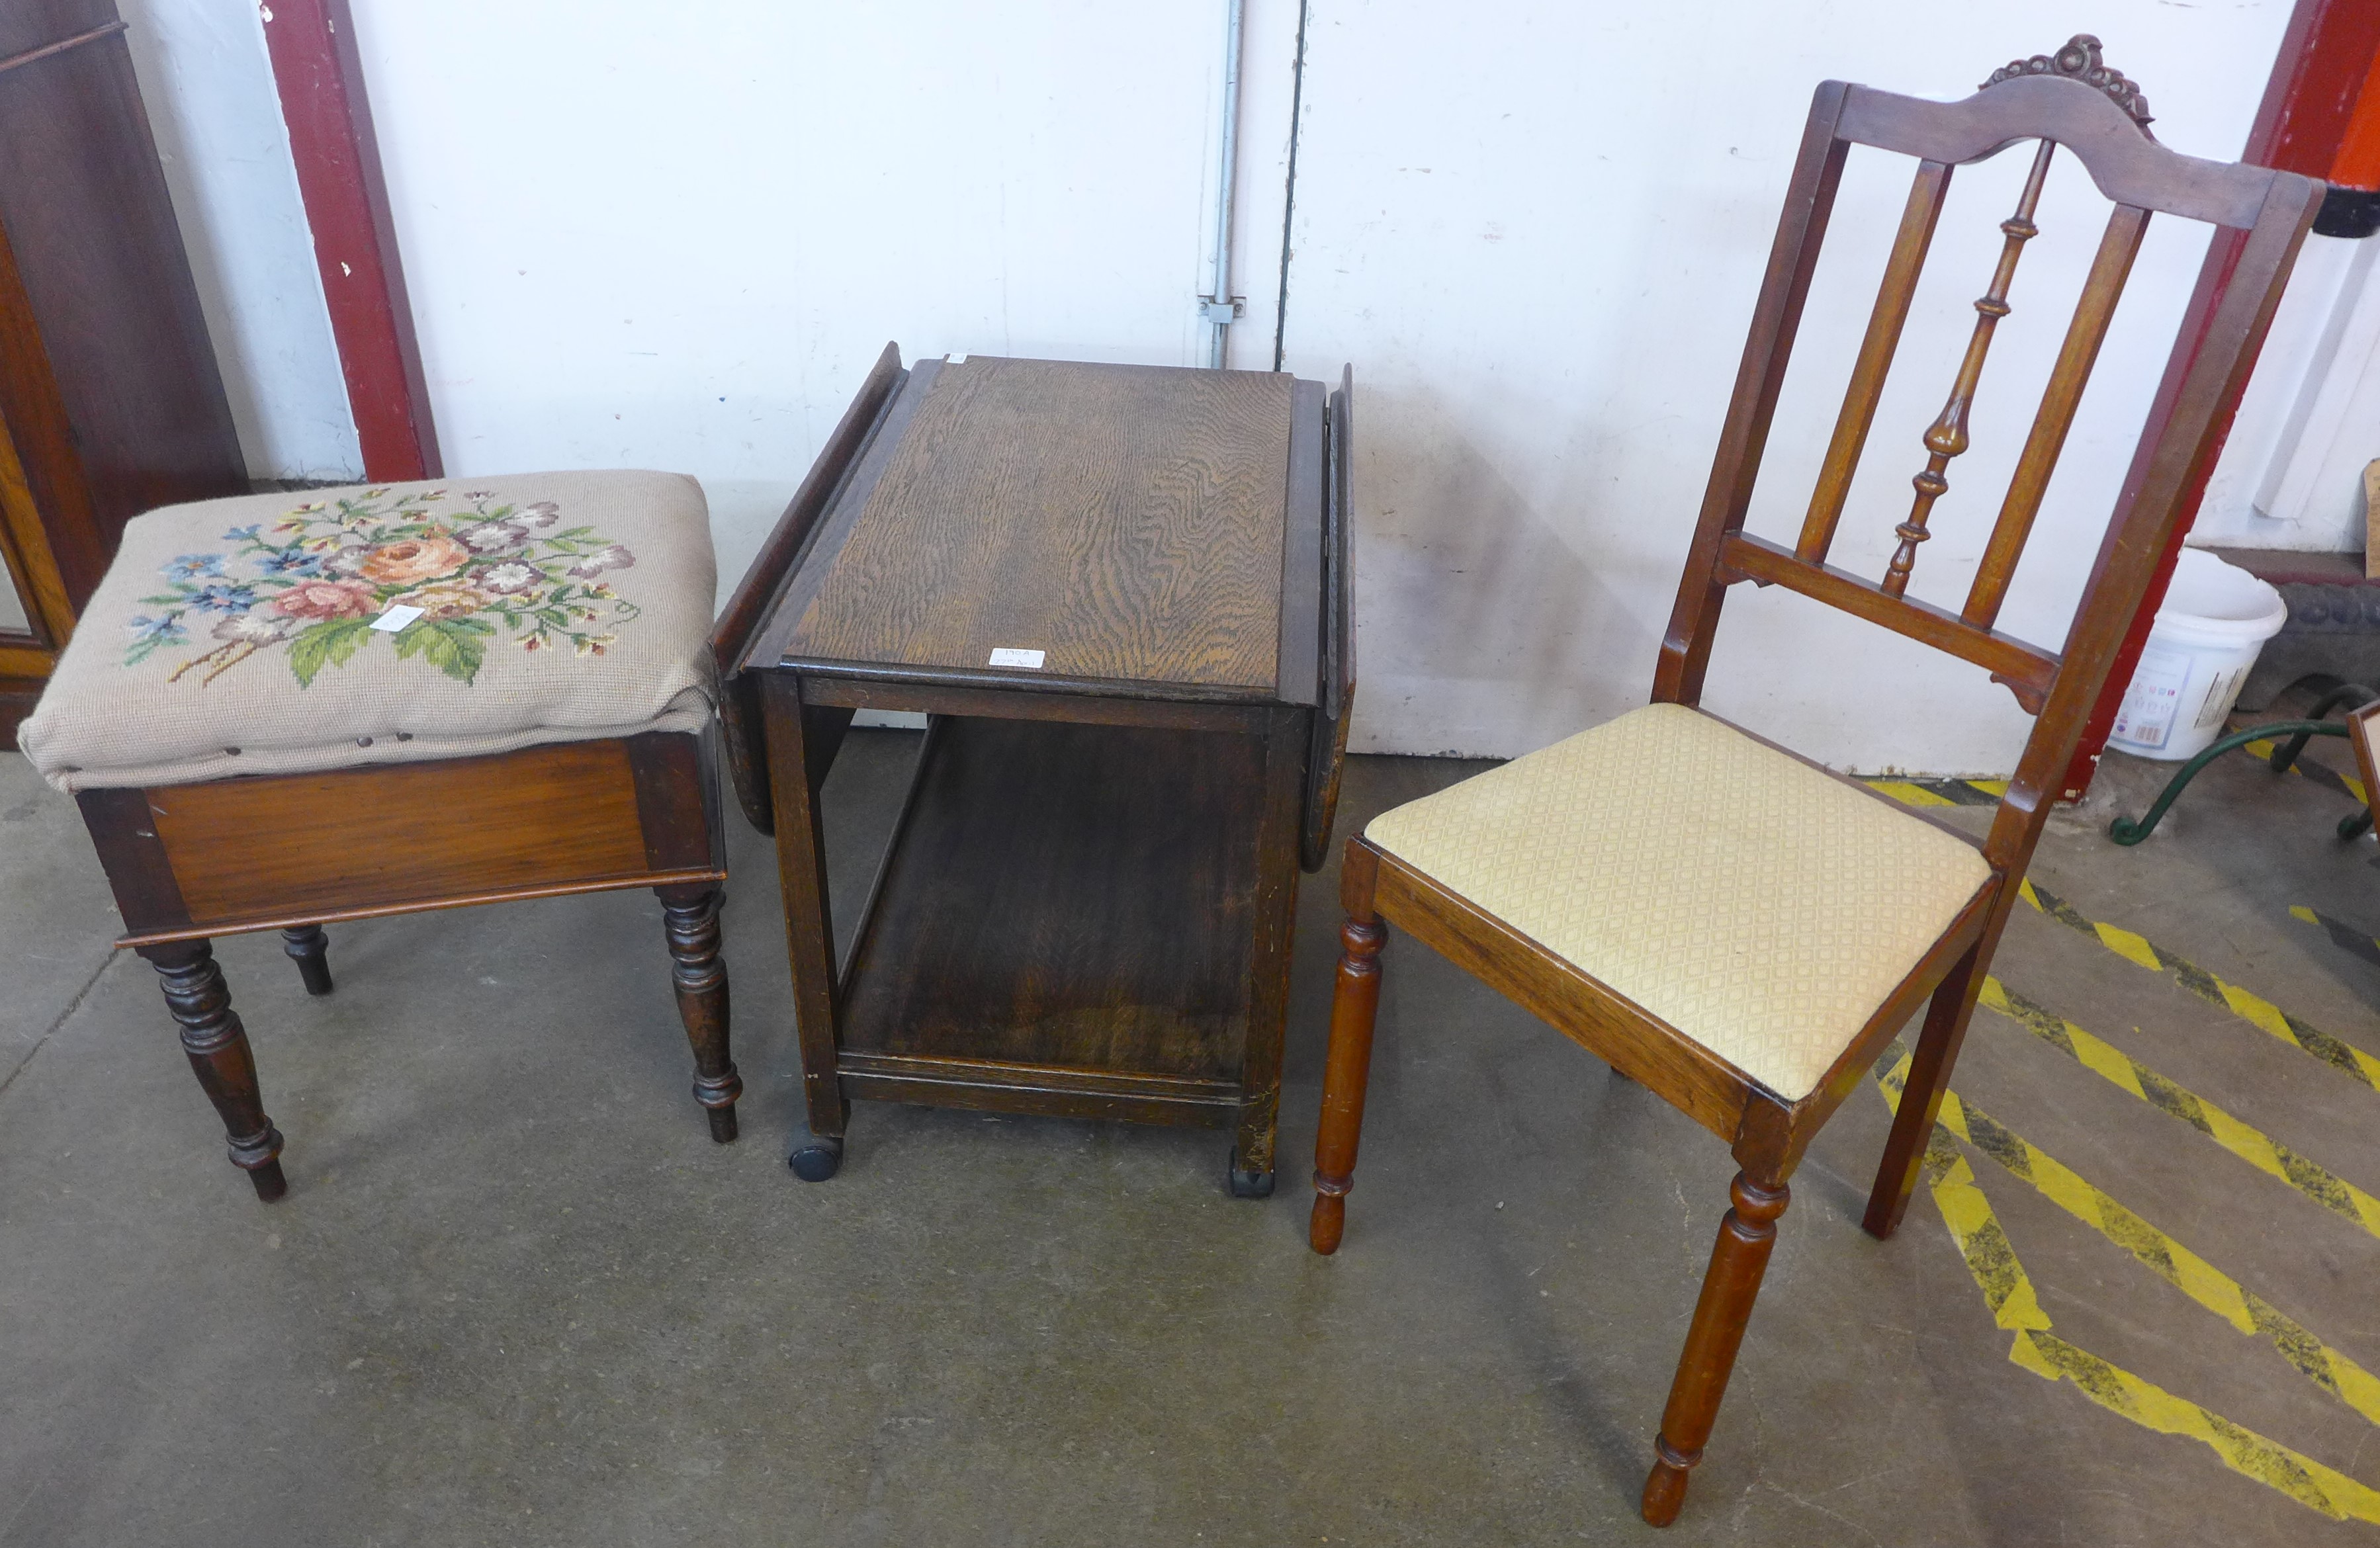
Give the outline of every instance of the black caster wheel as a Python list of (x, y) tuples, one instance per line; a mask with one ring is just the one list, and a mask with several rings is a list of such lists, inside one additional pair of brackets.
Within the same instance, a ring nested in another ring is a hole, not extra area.
[(1269, 1197), (1274, 1191), (1275, 1175), (1272, 1171), (1252, 1172), (1232, 1165), (1229, 1171), (1230, 1191), (1234, 1197), (1245, 1199), (1261, 1199)]
[(813, 1137), (808, 1143), (794, 1150), (788, 1158), (788, 1166), (797, 1178), (807, 1182), (822, 1182), (832, 1179), (839, 1170), (844, 1152), (844, 1142), (840, 1137), (825, 1138)]

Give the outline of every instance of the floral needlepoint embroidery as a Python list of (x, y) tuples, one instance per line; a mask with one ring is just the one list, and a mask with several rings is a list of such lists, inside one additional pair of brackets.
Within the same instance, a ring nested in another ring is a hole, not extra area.
[[(303, 503), (274, 523), (236, 526), (223, 536), (230, 552), (179, 555), (161, 567), (167, 589), (141, 600), (161, 611), (132, 617), (125, 664), (139, 665), (161, 648), (189, 644), (192, 627), (205, 619), (212, 647), (175, 667), (168, 682), (194, 673), (202, 685), (261, 651), (285, 646), (291, 671), (302, 688), (326, 667), (344, 665), (376, 635), (386, 635), (400, 659), (418, 659), (466, 684), (475, 681), (488, 643), (504, 630), (528, 652), (569, 643), (575, 655), (601, 657), (641, 610), (617, 596), (602, 576), (635, 565), (633, 552), (586, 526), (566, 527), (553, 501), (503, 505), (494, 491), (466, 490), (461, 510), (435, 511), (451, 497), (445, 490), (401, 493), (381, 487), (356, 496)], [(396, 605), (419, 609), (419, 615), (399, 631), (373, 630), (372, 623)]]

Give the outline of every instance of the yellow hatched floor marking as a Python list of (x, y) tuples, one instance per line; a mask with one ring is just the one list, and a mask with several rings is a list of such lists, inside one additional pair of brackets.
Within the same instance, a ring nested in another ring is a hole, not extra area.
[(1907, 804), (1923, 807), (1947, 807), (1958, 804), (1955, 801), (1913, 782), (1885, 780), (1871, 780), (1866, 781), (1872, 788)]
[[(1998, 1326), (2011, 1333), (2010, 1362), (2051, 1381), (2069, 1380), (2095, 1403), (2150, 1431), (2196, 1439), (2213, 1450), (2225, 1465), (2330, 1518), (2380, 1524), (2380, 1492), (2172, 1393), (2056, 1336), (2031, 1281), (1949, 1128), (1937, 1122), (1924, 1162), (1930, 1191)], [(1897, 1107), (1896, 1086), (1884, 1094)]]
[(2163, 1076), (2053, 1011), (2010, 991), (1997, 978), (1987, 977), (1978, 1003), (2007, 1016), (2114, 1084), (2194, 1128), (2258, 1169), (2282, 1180), (2308, 1199), (2380, 1237), (2380, 1200)]
[[(2380, 1058), (2313, 1026), (2252, 992), (2228, 982), (2141, 936), (2110, 924), (2091, 920), (2060, 898), (2028, 880), (2020, 883), (2022, 899), (2048, 917), (2095, 940), (2119, 956), (2148, 970), (2167, 974), (2184, 989), (2376, 1090), (2380, 1090)], [(2291, 910), (2298, 917), (2321, 923), (2312, 911)]]
[[(2300, 1373), (2374, 1423), (2380, 1423), (2380, 1378), (2326, 1345), (2311, 1331), (2022, 1137), (1951, 1092), (1945, 1094), (1938, 1122), (2038, 1191), (2243, 1335), (2264, 1337)], [(1879, 1082), (1895, 1104), (1906, 1081), (1910, 1060), (1905, 1052)]]
[(2335, 945), (2367, 961), (2380, 965), (2380, 937), (2375, 937), (2367, 930), (2337, 919), (2303, 905), (2292, 905), (2289, 912), (2292, 917), (2325, 929)]
[[(2353, 776), (2343, 774), (2318, 761), (2301, 757), (2293, 763), (2289, 772), (2307, 777), (2314, 782), (2342, 790), (2359, 803), (2369, 804), (2370, 799), (2361, 780)], [(2259, 739), (2243, 744), (2241, 750), (2257, 758), (2268, 760), (2278, 745), (2271, 739)]]
[(2008, 780), (1949, 779), (1906, 780), (1888, 778), (1867, 778), (1862, 781), (1879, 792), (1910, 805), (1921, 807), (1983, 806), (1993, 804), (2006, 794)]

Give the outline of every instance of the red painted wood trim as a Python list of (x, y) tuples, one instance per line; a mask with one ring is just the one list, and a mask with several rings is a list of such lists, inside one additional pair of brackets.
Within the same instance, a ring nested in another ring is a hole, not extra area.
[[(2370, 0), (2299, 0), (2274, 62), (2262, 104), (2240, 157), (2246, 163), (2328, 178), (2346, 146), (2366, 83), (2380, 67), (2380, 6)], [(2078, 801), (2087, 789), (2153, 623), (2239, 406), (2236, 394), (2214, 419), (2215, 452), (2178, 496), (2180, 513), (2173, 536), (2115, 660), (2064, 780), (2063, 799)], [(2245, 233), (2219, 229), (2212, 240), (2135, 455), (2134, 473), (2150, 466), (2169, 426), (2174, 392), (2203, 344), (2244, 247)]]
[(2328, 179), (2346, 140), (2361, 97), (2380, 54), (2380, 7), (2366, 0), (2299, 0), (2242, 160)]
[(2332, 182), (2366, 189), (2380, 189), (2380, 50), (2375, 50), (2374, 60), (2356, 102), (2340, 147), (2327, 177)]
[(261, 7), (265, 34), (368, 478), (385, 481), (442, 478), (443, 473), (347, 0), (267, 0)]

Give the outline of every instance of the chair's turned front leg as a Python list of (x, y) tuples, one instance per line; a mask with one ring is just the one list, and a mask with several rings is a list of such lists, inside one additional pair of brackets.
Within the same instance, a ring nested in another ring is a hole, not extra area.
[(284, 1197), (287, 1184), (278, 1158), (284, 1140), (262, 1109), (252, 1053), (241, 1021), (230, 1006), (227, 987), (207, 940), (200, 939), (137, 948), (157, 971), (169, 1009), (179, 1026), (181, 1041), (198, 1079), (225, 1123), (231, 1163), (247, 1172), (260, 1199), (270, 1202)]
[(1362, 1122), (1381, 978), (1379, 954), (1386, 938), (1383, 925), (1366, 912), (1365, 916), (1351, 915), (1342, 930), (1342, 954), (1338, 964), (1313, 1179), (1317, 1191), (1308, 1230), (1313, 1251), (1326, 1255), (1336, 1251), (1343, 1232), (1345, 1196), (1351, 1189)]
[(1723, 1217), (1657, 1440), (1657, 1460), (1644, 1488), (1642, 1518), (1656, 1527), (1673, 1523), (1682, 1505), (1691, 1469), (1699, 1461), (1718, 1413), (1775, 1240), (1775, 1223), (1787, 1207), (1791, 1192), (1784, 1183), (1765, 1187), (1740, 1172), (1731, 1185), (1732, 1206)]
[(333, 992), (334, 986), (327, 961), (327, 938), (322, 925), (310, 924), (285, 928), (282, 932), (285, 953), (297, 963), (305, 989), (310, 996), (327, 996)]
[(735, 1106), (744, 1088), (730, 1054), (730, 1000), (727, 973), (720, 957), (722, 889), (713, 884), (655, 889), (663, 907), (676, 998), (697, 1066), (693, 1094), (706, 1111), (714, 1142), (733, 1142), (739, 1133)]

